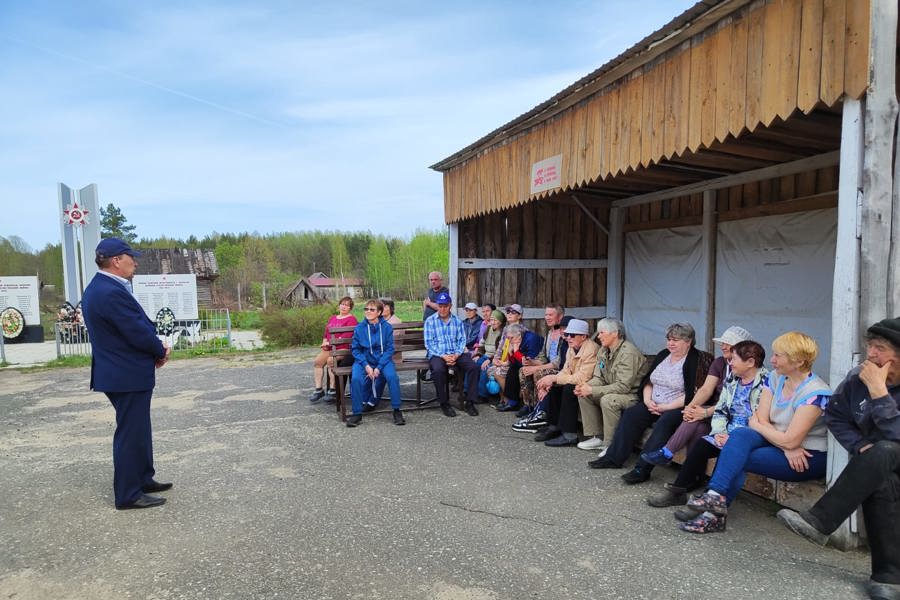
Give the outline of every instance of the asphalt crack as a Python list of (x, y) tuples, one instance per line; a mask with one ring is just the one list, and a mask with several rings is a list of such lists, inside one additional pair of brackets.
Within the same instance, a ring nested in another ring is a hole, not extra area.
[(461, 510), (472, 513), (482, 514), (508, 520), (525, 521), (551, 527), (555, 526), (555, 523), (540, 520), (535, 518), (504, 514), (494, 512), (486, 510), (482, 510), (469, 507), (444, 501), (438, 501), (441, 505)]

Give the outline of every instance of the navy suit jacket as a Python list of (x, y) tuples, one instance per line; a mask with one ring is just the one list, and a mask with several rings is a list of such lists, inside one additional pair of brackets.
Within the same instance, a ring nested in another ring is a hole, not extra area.
[(155, 381), (156, 361), (165, 357), (165, 348), (157, 336), (155, 327), (133, 295), (118, 281), (101, 273), (97, 273), (85, 290), (82, 299), (82, 312), (92, 346), (91, 389), (103, 392), (134, 392), (154, 389)]

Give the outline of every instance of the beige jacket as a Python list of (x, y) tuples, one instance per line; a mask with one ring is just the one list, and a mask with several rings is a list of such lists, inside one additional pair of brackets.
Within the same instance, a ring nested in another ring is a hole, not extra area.
[(556, 384), (561, 385), (575, 385), (586, 382), (592, 377), (597, 361), (598, 353), (601, 347), (591, 339), (586, 339), (577, 353), (570, 346), (567, 352), (564, 368), (556, 376)]

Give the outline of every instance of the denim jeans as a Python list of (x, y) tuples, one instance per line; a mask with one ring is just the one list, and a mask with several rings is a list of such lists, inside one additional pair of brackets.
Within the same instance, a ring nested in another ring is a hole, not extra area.
[(794, 471), (789, 464), (783, 450), (771, 444), (759, 433), (748, 427), (742, 427), (732, 432), (721, 452), (708, 487), (712, 490), (724, 495), (729, 505), (733, 501), (744, 484), (746, 473), (750, 472), (777, 480), (796, 482), (823, 478), (826, 470), (827, 454), (821, 451), (808, 451), (813, 455), (807, 458), (808, 470), (801, 472)]
[[(488, 394), (486, 389), (487, 379), (485, 371), (481, 371), (477, 384), (478, 390), (478, 396), (485, 398), (489, 395)], [(482, 355), (474, 359), (475, 364), (481, 369), (482, 364), (486, 361), (489, 360), (487, 356)], [(468, 391), (469, 379), (465, 378), (463, 389), (464, 396)]]
[(900, 443), (889, 441), (879, 441), (867, 451), (852, 457), (846, 467), (832, 486), (810, 510), (811, 522), (824, 533), (832, 533), (861, 504), (871, 554), (872, 578), (881, 583), (900, 584)]

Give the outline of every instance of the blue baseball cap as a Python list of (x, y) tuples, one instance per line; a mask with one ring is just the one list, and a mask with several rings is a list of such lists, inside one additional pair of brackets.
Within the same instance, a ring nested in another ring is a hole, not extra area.
[(443, 304), (447, 305), (452, 304), (451, 296), (446, 292), (442, 292), (437, 295), (436, 299), (436, 303), (440, 305)]
[(101, 240), (96, 249), (96, 256), (99, 258), (110, 258), (124, 254), (134, 257), (140, 257), (141, 253), (133, 249), (125, 242), (118, 238), (107, 238)]

